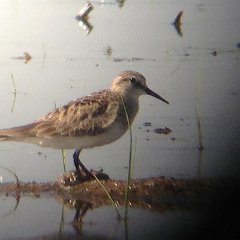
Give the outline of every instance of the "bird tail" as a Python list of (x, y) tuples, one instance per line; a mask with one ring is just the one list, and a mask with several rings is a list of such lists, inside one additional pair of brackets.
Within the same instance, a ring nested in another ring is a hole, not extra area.
[(22, 125), (24, 126), (15, 127), (6, 129), (1, 129), (0, 132), (0, 141), (9, 141), (17, 138), (30, 137), (31, 135), (31, 130), (35, 125), (35, 123), (31, 123), (33, 124)]

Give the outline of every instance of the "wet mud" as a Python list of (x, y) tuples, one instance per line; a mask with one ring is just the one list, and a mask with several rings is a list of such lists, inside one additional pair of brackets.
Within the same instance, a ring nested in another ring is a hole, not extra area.
[[(129, 187), (129, 204), (131, 207), (146, 208), (158, 211), (163, 211), (179, 209), (191, 210), (205, 208), (214, 204), (216, 200), (231, 199), (233, 193), (238, 193), (237, 184), (236, 186), (237, 180), (233, 179), (209, 180), (211, 179), (179, 179), (164, 177), (154, 177), (152, 178), (131, 180), (131, 183)], [(93, 208), (97, 208), (106, 205), (111, 205), (111, 202), (105, 192), (96, 180), (86, 181), (67, 188), (60, 184), (59, 179), (55, 182), (50, 182), (42, 183), (30, 182), (26, 183), (22, 182), (12, 183), (6, 183), (0, 184), (0, 195), (11, 197), (19, 198), (23, 195), (27, 195), (38, 198), (47, 196), (55, 198), (60, 202), (67, 205), (74, 200), (75, 204), (78, 202), (84, 203)], [(107, 190), (116, 205), (124, 205), (124, 198), (126, 186), (126, 181), (122, 180), (115, 180), (110, 179), (106, 180), (99, 180)]]

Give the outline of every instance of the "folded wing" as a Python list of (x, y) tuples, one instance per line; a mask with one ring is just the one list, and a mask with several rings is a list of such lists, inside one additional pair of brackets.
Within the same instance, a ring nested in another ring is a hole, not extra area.
[(100, 133), (104, 131), (113, 124), (117, 117), (117, 113), (119, 108), (119, 101), (113, 93), (107, 90), (103, 90), (95, 93), (91, 95), (75, 100), (60, 108), (58, 108), (36, 121), (30, 124), (18, 127), (8, 129), (0, 130), (0, 139), (5, 140), (10, 137), (39, 137), (50, 138), (58, 136), (73, 136), (94, 135)]

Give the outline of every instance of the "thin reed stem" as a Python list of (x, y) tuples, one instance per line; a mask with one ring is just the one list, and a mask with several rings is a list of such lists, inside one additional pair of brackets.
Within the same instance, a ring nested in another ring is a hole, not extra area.
[(0, 167), (0, 168), (4, 169), (14, 176), (15, 177), (17, 186), (21, 185), (20, 184), (20, 181), (18, 177), (15, 172), (5, 167), (1, 166)]
[(65, 149), (62, 149), (62, 153), (63, 165), (64, 172), (66, 173), (66, 153)]
[(13, 89), (12, 93), (15, 94), (17, 93), (15, 81), (12, 73), (11, 72), (11, 77), (13, 85)]
[(133, 151), (131, 163), (131, 169), (130, 178), (132, 178), (134, 170), (134, 166), (136, 153), (136, 142), (137, 142), (135, 138), (134, 146), (132, 143), (132, 149)]
[[(124, 220), (126, 221), (128, 217), (128, 211), (129, 193), (129, 188), (131, 179), (133, 163), (133, 138), (131, 126), (129, 118), (125, 104), (123, 99), (121, 96), (121, 98), (123, 105), (125, 113), (128, 126), (129, 130), (130, 142), (129, 161), (128, 166), (128, 171), (127, 184), (125, 190), (125, 194), (124, 201), (125, 209)], [(134, 154), (135, 156), (135, 153)]]
[(102, 189), (103, 189), (111, 203), (115, 210), (119, 220), (122, 219), (122, 218), (118, 210), (117, 209), (116, 205), (111, 196), (106, 188), (100, 181), (94, 173), (93, 175), (94, 177)]

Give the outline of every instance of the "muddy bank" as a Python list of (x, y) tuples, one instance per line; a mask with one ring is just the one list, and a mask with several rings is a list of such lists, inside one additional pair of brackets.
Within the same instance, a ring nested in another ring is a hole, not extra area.
[[(238, 194), (239, 191), (237, 186), (239, 181), (235, 179), (223, 179), (219, 180), (201, 179), (177, 179), (165, 177), (157, 177), (153, 178), (132, 180), (130, 185), (129, 204), (130, 206), (143, 208), (149, 208), (160, 211), (179, 209), (179, 208), (188, 209), (204, 208), (207, 206), (211, 206), (214, 202), (229, 199), (230, 201), (234, 194)], [(37, 182), (26, 183), (21, 182), (15, 183), (8, 183), (0, 184), (0, 195), (9, 196), (19, 198), (23, 195), (28, 195), (32, 197), (41, 197), (46, 196), (55, 198), (62, 203), (67, 205), (74, 200), (74, 202), (78, 201), (90, 204), (92, 208), (111, 204), (106, 194), (96, 180), (91, 180), (76, 185), (65, 190), (58, 182), (36, 183)], [(110, 194), (116, 205), (124, 205), (124, 198), (126, 181), (120, 180), (100, 180)]]

